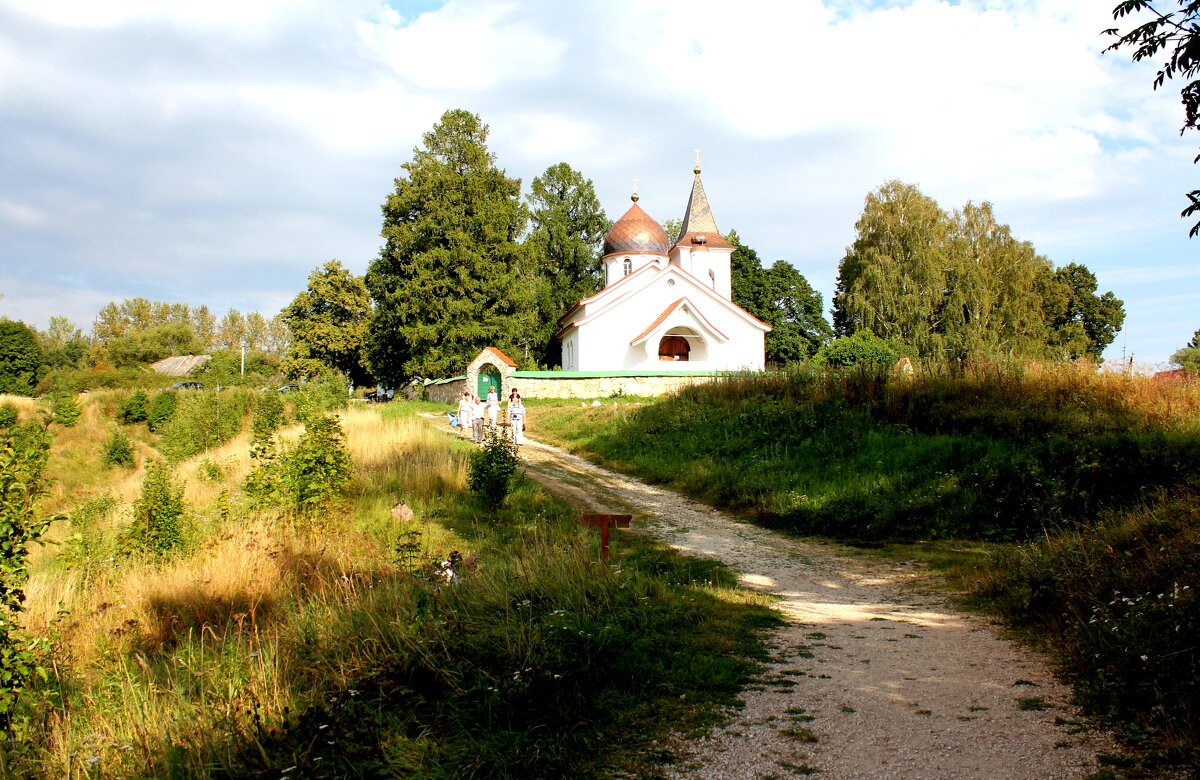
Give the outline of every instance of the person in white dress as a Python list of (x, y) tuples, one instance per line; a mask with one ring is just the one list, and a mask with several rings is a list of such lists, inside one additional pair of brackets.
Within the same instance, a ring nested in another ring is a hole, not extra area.
[(489, 427), (496, 428), (499, 406), (498, 395), (494, 386), (489, 389), (486, 402), (487, 414)]
[(471, 430), (473, 408), (474, 408), (473, 402), (469, 391), (464, 391), (458, 405), (458, 417), (460, 430)]

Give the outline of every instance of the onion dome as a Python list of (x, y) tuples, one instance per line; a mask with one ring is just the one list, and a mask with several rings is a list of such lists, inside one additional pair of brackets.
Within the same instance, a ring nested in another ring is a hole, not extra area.
[(666, 255), (670, 244), (669, 240), (660, 224), (647, 214), (637, 203), (638, 198), (636, 194), (632, 198), (633, 204), (629, 209), (612, 227), (605, 238), (603, 252), (604, 256), (621, 253)]

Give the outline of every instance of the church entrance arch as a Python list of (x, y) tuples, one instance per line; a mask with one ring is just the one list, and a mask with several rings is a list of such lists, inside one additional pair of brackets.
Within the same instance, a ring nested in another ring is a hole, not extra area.
[(660, 361), (685, 362), (703, 361), (708, 359), (707, 345), (702, 335), (692, 328), (686, 327), (674, 327), (661, 337), (658, 347), (658, 356)]
[(688, 361), (690, 354), (690, 347), (686, 338), (680, 335), (669, 335), (663, 337), (659, 343), (659, 360), (664, 361)]

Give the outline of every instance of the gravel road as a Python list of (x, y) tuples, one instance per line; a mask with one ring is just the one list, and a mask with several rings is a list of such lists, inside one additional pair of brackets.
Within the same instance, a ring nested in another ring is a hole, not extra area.
[(833, 545), (808, 543), (748, 524), (670, 491), (603, 469), (558, 449), (530, 441), (520, 451), (527, 474), (595, 512), (633, 512), (633, 530), (654, 536), (688, 554), (719, 559), (738, 572), (744, 585), (779, 595), (787, 623), (769, 637), (773, 657), (759, 683), (743, 694), (744, 707), (730, 710), (728, 723), (697, 740), (680, 736), (664, 747), (679, 757), (668, 776), (682, 778), (777, 778), (812, 775), (828, 780), (925, 779), (1049, 780), (1053, 778), (1083, 778), (1098, 769), (1097, 755), (1120, 752), (1111, 735), (1091, 728), (1070, 705), (1070, 689), (1056, 680), (1044, 659), (1008, 640), (988, 620), (953, 609), (916, 564), (881, 562)]

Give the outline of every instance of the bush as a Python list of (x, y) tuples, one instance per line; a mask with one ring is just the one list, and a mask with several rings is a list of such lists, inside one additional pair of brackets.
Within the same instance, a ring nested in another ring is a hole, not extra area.
[(141, 495), (134, 505), (132, 522), (125, 530), (121, 540), (121, 547), (127, 551), (145, 551), (161, 555), (166, 554), (182, 546), (184, 539), (185, 512), (182, 487), (174, 485), (172, 472), (168, 465), (162, 462), (154, 462), (148, 468), (142, 487)]
[(38, 516), (35, 506), (36, 499), (45, 492), (43, 475), (50, 448), (50, 438), (43, 425), (34, 420), (0, 437), (0, 734), (9, 745), (27, 744), (34, 677), (46, 673), (38, 664), (46, 643), (31, 638), (20, 628), (19, 619), (25, 598), (24, 585), (28, 578), (27, 559), (30, 544), (38, 540), (49, 528), (52, 519)]
[(54, 422), (64, 427), (73, 427), (78, 421), (82, 414), (82, 410), (74, 395), (60, 392), (52, 395), (52, 409)]
[(148, 396), (144, 391), (139, 389), (118, 401), (117, 417), (123, 424), (134, 424), (146, 421), (147, 417)]
[(900, 356), (889, 344), (868, 330), (859, 330), (851, 336), (839, 338), (821, 347), (814, 358), (816, 364), (839, 368), (852, 367), (861, 367), (865, 369), (890, 369), (898, 360)]
[(18, 409), (12, 402), (6, 402), (0, 405), (0, 429), (6, 429), (10, 428), (16, 424), (18, 420)]
[(177, 410), (163, 426), (161, 448), (170, 461), (177, 462), (224, 443), (237, 434), (242, 429), (250, 395), (242, 389), (227, 389), (219, 393), (187, 393), (177, 398)]
[(297, 416), (302, 420), (323, 415), (329, 412), (345, 408), (349, 404), (348, 381), (341, 374), (327, 374), (307, 383), (295, 396)]
[(312, 417), (306, 422), (305, 430), (295, 447), (281, 455), (277, 444), (270, 437), (253, 442), (251, 456), (258, 465), (247, 475), (244, 489), (258, 508), (281, 507), (300, 515), (313, 512), (346, 487), (352, 476), (352, 461), (344, 444), (344, 434), (336, 417)]
[(330, 416), (307, 419), (304, 433), (300, 438), (295, 448), (289, 451), (284, 459), (285, 483), (291, 508), (302, 514), (316, 509), (346, 487), (352, 477), (352, 462), (344, 443), (344, 434), (337, 418)]
[(120, 466), (132, 468), (135, 464), (134, 449), (129, 437), (121, 429), (113, 428), (105, 442), (103, 460), (106, 465), (113, 466)]
[(257, 395), (254, 403), (253, 428), (253, 437), (255, 441), (264, 441), (270, 438), (283, 424), (284, 416), (284, 405), (280, 394), (276, 392), (267, 392)]
[(172, 391), (164, 391), (155, 395), (151, 401), (147, 410), (147, 422), (149, 430), (153, 432), (161, 432), (165, 426), (175, 414), (178, 404), (176, 393)]
[(517, 446), (513, 440), (502, 434), (496, 429), (488, 429), (483, 444), (471, 455), (468, 477), (468, 486), (472, 493), (489, 509), (500, 508), (509, 492), (518, 465)]

